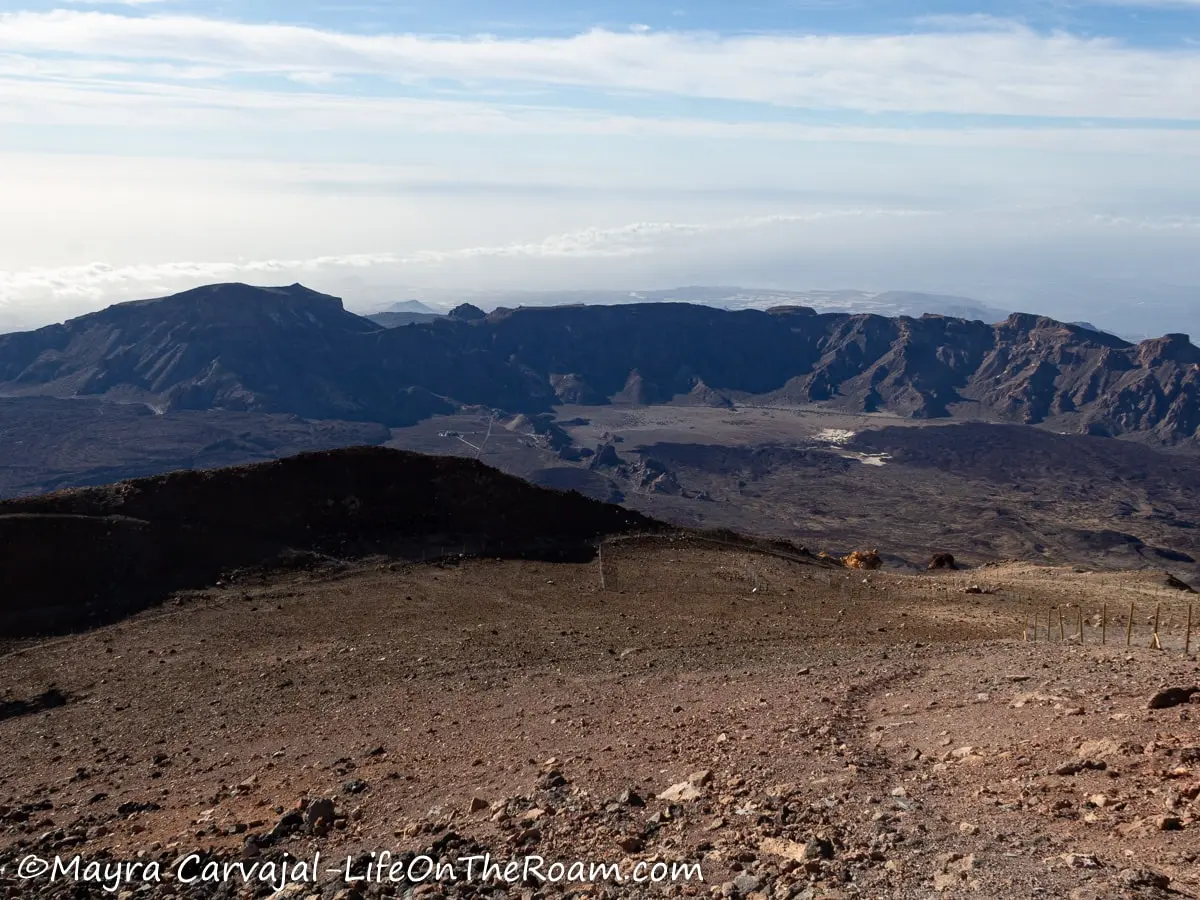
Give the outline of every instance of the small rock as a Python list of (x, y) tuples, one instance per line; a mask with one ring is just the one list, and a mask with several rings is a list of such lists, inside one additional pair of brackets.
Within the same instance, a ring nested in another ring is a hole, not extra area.
[(117, 814), (124, 817), (136, 814), (136, 813), (157, 811), (162, 808), (157, 804), (152, 802), (131, 801), (121, 804), (117, 809)]
[(1111, 738), (1104, 738), (1095, 740), (1084, 741), (1079, 747), (1078, 756), (1082, 759), (1097, 760), (1107, 757), (1124, 755), (1132, 753), (1140, 753), (1142, 748), (1125, 741), (1121, 741)]
[(954, 853), (946, 862), (943, 867), (944, 871), (954, 874), (965, 876), (977, 867), (977, 860), (975, 854), (969, 854), (964, 856)]
[(804, 844), (794, 841), (776, 838), (766, 838), (759, 844), (759, 850), (762, 854), (775, 856), (801, 863), (812, 857), (808, 853), (808, 844)]
[(696, 800), (701, 797), (701, 793), (693, 783), (689, 781), (684, 781), (671, 786), (667, 788), (658, 795), (658, 798), (670, 802), (687, 802)]
[(1188, 703), (1193, 694), (1200, 693), (1200, 687), (1193, 686), (1189, 687), (1174, 687), (1161, 690), (1152, 696), (1147, 705), (1148, 709), (1161, 709), (1173, 707)]
[(274, 841), (280, 840), (289, 836), (303, 828), (306, 824), (305, 819), (299, 812), (292, 811), (283, 815), (268, 835)]
[(830, 839), (823, 837), (814, 837), (807, 842), (805, 846), (805, 855), (807, 859), (831, 859), (834, 857), (835, 847)]
[(757, 877), (749, 874), (743, 874), (736, 877), (732, 882), (734, 889), (739, 896), (745, 896), (755, 891), (757, 891), (761, 884), (761, 880)]
[(1107, 764), (1102, 760), (1089, 760), (1074, 760), (1063, 763), (1054, 770), (1054, 774), (1062, 776), (1070, 776), (1075, 775), (1085, 770), (1106, 770)]
[(948, 569), (953, 570), (957, 568), (954, 557), (951, 553), (934, 553), (927, 565), (928, 570)]
[(304, 811), (303, 816), (304, 825), (309, 829), (315, 832), (321, 826), (326, 830), (332, 826), (335, 815), (335, 809), (334, 800), (327, 798), (319, 798), (309, 802)]
[(1165, 815), (1155, 818), (1154, 823), (1155, 827), (1162, 831), (1173, 831), (1182, 830), (1183, 826), (1183, 820), (1177, 816)]
[(942, 893), (953, 890), (961, 885), (963, 880), (959, 875), (947, 873), (939, 873), (934, 875), (933, 880), (933, 889), (939, 893)]
[(623, 805), (634, 807), (645, 807), (645, 800), (635, 791), (631, 789), (626, 789), (618, 798), (618, 802)]
[(1164, 874), (1148, 869), (1135, 869), (1129, 868), (1121, 870), (1117, 877), (1118, 881), (1125, 886), (1133, 888), (1152, 888), (1162, 890), (1167, 889), (1170, 883), (1170, 878)]

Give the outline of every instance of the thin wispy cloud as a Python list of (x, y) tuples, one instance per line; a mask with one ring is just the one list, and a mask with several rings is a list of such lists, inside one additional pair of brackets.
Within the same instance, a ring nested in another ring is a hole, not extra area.
[(1111, 38), (1085, 38), (1062, 33), (1041, 34), (1021, 25), (955, 33), (935, 32), (898, 35), (783, 35), (724, 36), (710, 33), (593, 30), (567, 38), (444, 38), (405, 34), (361, 35), (292, 25), (247, 23), (182, 16), (128, 17), (107, 13), (60, 10), (47, 13), (11, 13), (0, 16), (0, 51), (12, 54), (52, 54), (210, 66), (230, 75), (279, 75), (316, 70), (332, 74), (386, 77), (402, 84), (447, 80), (463, 83), (505, 82), (726, 100), (819, 110), (1059, 117), (1114, 117), (1200, 120), (1200, 50), (1133, 48)]
[(1126, 227), (1144, 230), (1186, 232), (1195, 231), (1200, 232), (1200, 216), (1188, 215), (1174, 215), (1155, 217), (1138, 217), (1103, 215), (1095, 215), (1093, 221), (1103, 226)]
[[(258, 131), (274, 128), (351, 128), (376, 134), (395, 133), (531, 135), (662, 136), (742, 141), (749, 139), (802, 142), (894, 143), (959, 147), (1019, 147), (1091, 151), (1152, 150), (1193, 154), (1200, 151), (1200, 128), (1115, 127), (1093, 124), (950, 126), (923, 125), (819, 124), (690, 116), (654, 116), (537, 105), (425, 98), (344, 96), (326, 92), (233, 89), (196, 85), (211, 73), (199, 67), (164, 67), (163, 75), (185, 83), (136, 81), (116, 85), (75, 73), (76, 80), (25, 80), (7, 74), (0, 60), (0, 87), (6, 98), (0, 109), (0, 123), (66, 125), (169, 127), (185, 131), (240, 128)], [(328, 85), (332, 76), (288, 75), (307, 87)], [(134, 70), (128, 64), (104, 62), (96, 70), (122, 73)], [(25, 71), (41, 68), (22, 62)]]
[(139, 266), (116, 267), (101, 263), (69, 267), (0, 272), (0, 305), (12, 304), (22, 291), (35, 287), (60, 286), (69, 291), (87, 292), (90, 285), (118, 282), (150, 282), (182, 278), (203, 278), (242, 273), (261, 273), (397, 265), (428, 266), (481, 257), (548, 258), (616, 257), (652, 253), (663, 240), (711, 233), (760, 229), (773, 226), (851, 218), (912, 217), (933, 214), (923, 209), (850, 209), (778, 214), (711, 223), (637, 222), (613, 228), (593, 228), (546, 237), (540, 241), (442, 250), (420, 250), (405, 254), (393, 252), (314, 257), (306, 259), (223, 262), (176, 262)]
[(36, 310), (86, 306), (100, 299), (137, 297), (163, 294), (214, 281), (292, 279), (316, 275), (327, 276), (385, 268), (393, 275), (402, 274), (418, 278), (432, 269), (467, 261), (492, 259), (557, 260), (588, 259), (617, 259), (654, 254), (688, 239), (703, 235), (751, 231), (789, 225), (817, 224), (834, 220), (912, 218), (935, 214), (919, 209), (844, 209), (778, 214), (708, 223), (664, 222), (637, 222), (610, 228), (593, 228), (550, 236), (539, 241), (438, 250), (349, 254), (298, 259), (269, 259), (226, 261), (186, 261), (118, 266), (102, 263), (0, 272), (0, 310), (7, 318), (30, 322), (43, 320)]

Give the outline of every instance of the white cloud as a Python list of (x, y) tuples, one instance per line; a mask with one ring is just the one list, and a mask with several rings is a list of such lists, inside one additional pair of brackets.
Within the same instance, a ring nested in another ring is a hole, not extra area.
[[(45, 79), (54, 82), (76, 82), (82, 86), (96, 79), (135, 79), (128, 87), (136, 90), (136, 80), (145, 80), (150, 85), (156, 80), (168, 81), (218, 81), (225, 73), (224, 69), (212, 66), (110, 59), (48, 58), (25, 55), (0, 53), (0, 77), (7, 79)], [(110, 87), (123, 82), (113, 81)]]
[(692, 223), (640, 222), (614, 228), (596, 228), (549, 237), (539, 242), (459, 249), (447, 251), (423, 251), (395, 261), (404, 264), (438, 264), (482, 257), (569, 258), (578, 257), (623, 257), (653, 253), (664, 242), (672, 239), (712, 233), (751, 230), (772, 226), (820, 222), (824, 220), (853, 218), (910, 217), (932, 214), (923, 210), (852, 209), (741, 218), (721, 223)]
[(1100, 226), (1132, 228), (1142, 230), (1175, 232), (1200, 231), (1200, 216), (1190, 215), (1144, 216), (1134, 217), (1130, 216), (1094, 215), (1091, 220)]
[[(761, 141), (877, 143), (993, 150), (1003, 148), (1197, 155), (1200, 151), (1200, 129), (1148, 127), (1141, 128), (1050, 126), (905, 127), (900, 125), (813, 125), (796, 122), (668, 116), (653, 117), (536, 105), (426, 98), (349, 96), (319, 91), (274, 91), (140, 80), (116, 83), (102, 80), (104, 73), (133, 73), (137, 65), (107, 61), (70, 63), (21, 60), (22, 72), (56, 65), (72, 71), (71, 79), (39, 80), (15, 76), (13, 60), (0, 57), (1, 123), (138, 128), (212, 134), (221, 129), (246, 133), (351, 130), (361, 134), (560, 135), (644, 137), (653, 136), (739, 141)], [(212, 69), (149, 63), (166, 77), (194, 82), (210, 76)], [(319, 84), (332, 74), (320, 73), (314, 78), (288, 73), (293, 80)]]
[(289, 73), (287, 77), (291, 80), (299, 83), (317, 87), (330, 85), (337, 80), (337, 76), (330, 72), (318, 71), (305, 71)]
[(64, 55), (209, 66), (231, 73), (289, 73), (304, 71), (387, 76), (399, 83), (444, 79), (473, 84), (507, 82), (745, 101), (812, 109), (1038, 116), (1200, 119), (1200, 52), (1137, 48), (1109, 39), (1038, 33), (1021, 25), (900, 35), (779, 35), (722, 36), (704, 33), (591, 31), (568, 38), (501, 39), (349, 34), (291, 25), (242, 23), (185, 16), (126, 17), (107, 13), (60, 10), (47, 13), (18, 12), (0, 15), (0, 53)]
[(372, 269), (386, 269), (390, 276), (407, 274), (414, 277), (451, 264), (487, 260), (552, 260), (620, 259), (663, 252), (700, 235), (754, 231), (788, 225), (815, 225), (830, 221), (920, 217), (931, 214), (921, 210), (845, 209), (746, 217), (715, 223), (637, 222), (610, 228), (593, 228), (550, 236), (539, 241), (439, 250), (351, 254), (305, 258), (199, 262), (187, 261), (116, 266), (105, 263), (0, 271), (0, 311), (6, 319), (36, 325), (124, 299), (163, 295), (201, 284), (231, 280), (268, 281), (308, 280), (318, 276), (327, 279)]

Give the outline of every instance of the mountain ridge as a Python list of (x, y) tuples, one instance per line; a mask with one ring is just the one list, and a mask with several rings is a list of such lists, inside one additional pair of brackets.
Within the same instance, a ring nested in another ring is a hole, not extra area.
[(768, 288), (753, 288), (725, 285), (684, 285), (663, 289), (627, 290), (568, 290), (554, 291), (480, 290), (461, 292), (436, 292), (441, 304), (448, 306), (467, 300), (485, 309), (505, 307), (542, 307), (578, 304), (613, 305), (654, 302), (704, 305), (727, 310), (756, 309), (764, 310), (777, 306), (805, 306), (822, 312), (869, 313), (884, 315), (920, 315), (927, 312), (995, 322), (1007, 317), (1009, 311), (963, 296), (900, 290), (870, 291), (851, 289), (819, 290), (792, 290)]
[(142, 402), (164, 409), (215, 409), (285, 413), (401, 426), (462, 405), (483, 405), (518, 412), (544, 412), (561, 403), (667, 403), (686, 396), (712, 403), (765, 400), (927, 419), (962, 415), (1109, 436), (1135, 436), (1169, 445), (1196, 446), (1200, 420), (1200, 352), (1186, 335), (1175, 333), (1137, 343), (1035, 314), (1015, 313), (997, 324), (927, 313), (919, 317), (824, 313), (803, 307), (732, 311), (681, 302), (480, 310), (389, 329), (347, 311), (339, 299), (295, 285), (285, 288), (215, 285), (164, 298), (126, 303), (32, 332), (0, 336), (0, 395), (80, 397)]

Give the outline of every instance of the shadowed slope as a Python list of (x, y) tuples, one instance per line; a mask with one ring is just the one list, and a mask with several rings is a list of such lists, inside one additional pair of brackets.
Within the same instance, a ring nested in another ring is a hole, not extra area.
[(68, 491), (0, 503), (0, 543), (6, 556), (0, 571), (0, 632), (12, 635), (78, 628), (117, 617), (161, 600), (170, 590), (209, 585), (231, 569), (269, 563), (296, 551), (347, 556), (386, 553), (409, 556), (464, 546), (471, 552), (492, 555), (591, 554), (591, 540), (600, 535), (658, 528), (658, 523), (636, 513), (568, 493), (539, 488), (474, 461), (365, 447), (301, 455), (268, 463), (199, 472), (181, 472), (95, 488)]

